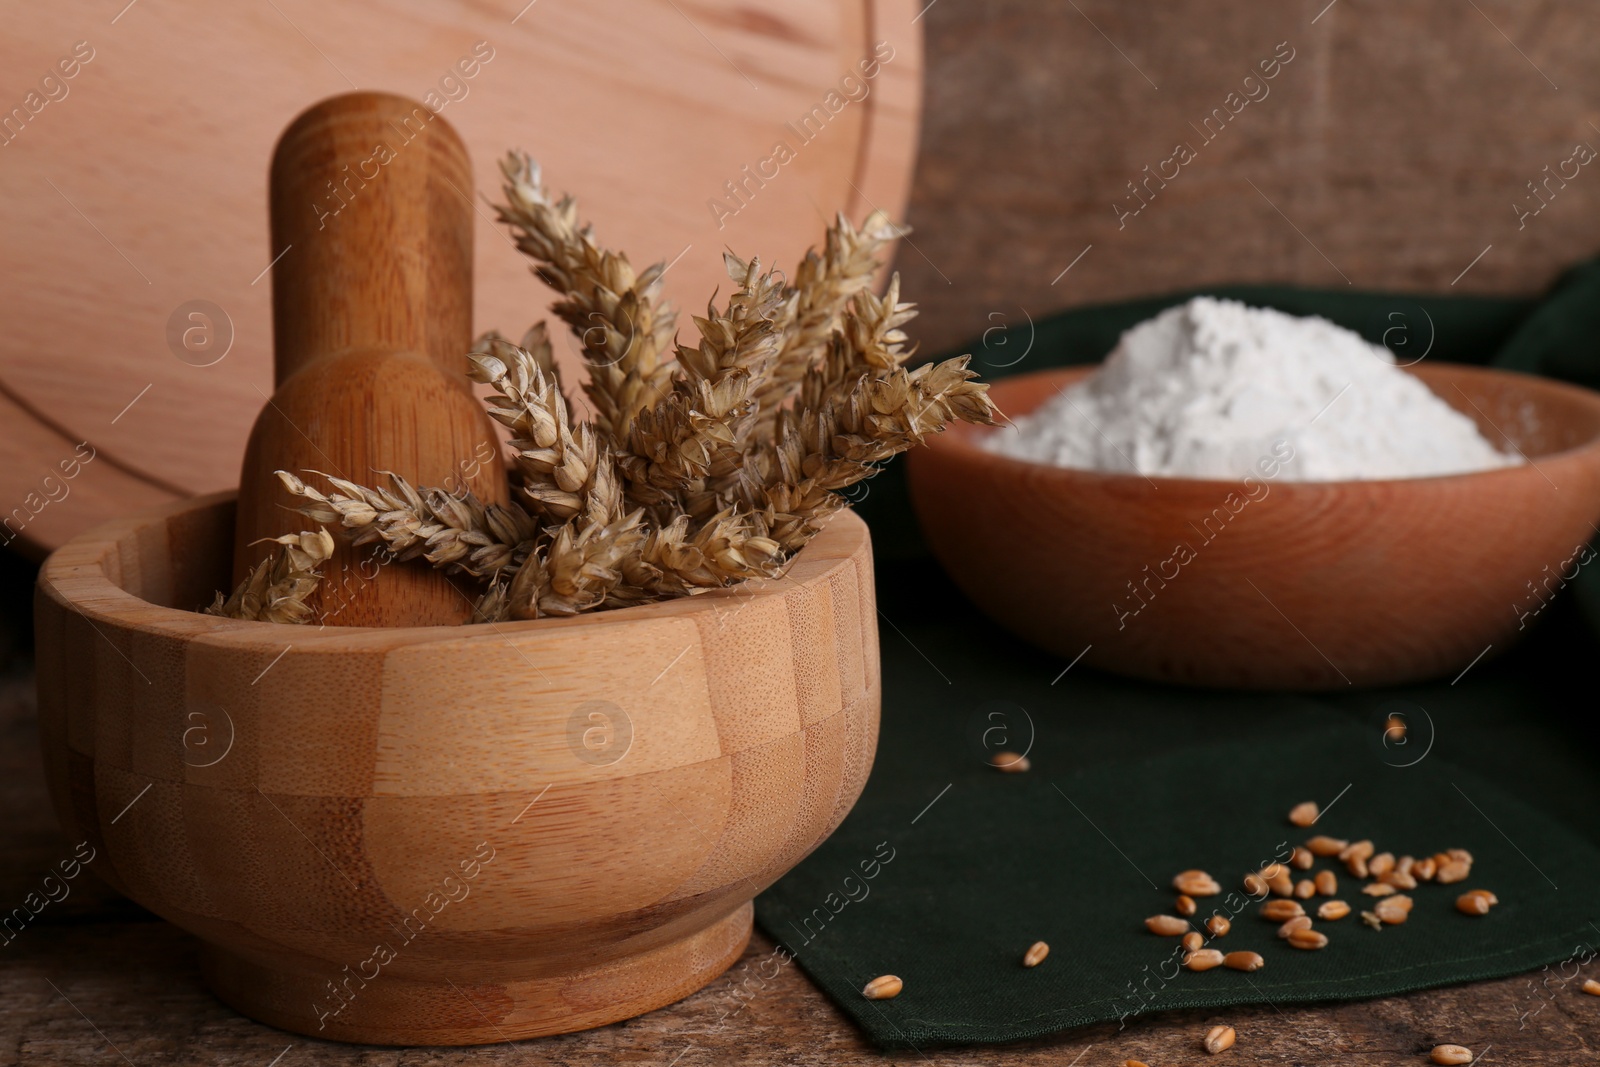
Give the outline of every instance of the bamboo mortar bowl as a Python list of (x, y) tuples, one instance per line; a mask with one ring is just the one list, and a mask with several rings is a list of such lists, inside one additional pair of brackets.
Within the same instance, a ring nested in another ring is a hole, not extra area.
[(93, 871), (136, 902), (201, 938), (204, 977), (218, 996), (248, 1016), (298, 1033), (370, 1044), (472, 1044), (572, 1031), (620, 1020), (672, 1002), (703, 986), (738, 958), (751, 932), (752, 900), (836, 828), (863, 787), (875, 752), (880, 693), (870, 541), (864, 523), (842, 512), (797, 556), (785, 578), (686, 599), (567, 619), (437, 628), (292, 627), (196, 614), (229, 575), (234, 501), (219, 493), (104, 525), (71, 541), (46, 561), (36, 595), (41, 734), (53, 802), (68, 835), (94, 845)]
[[(1600, 394), (1533, 376), (1457, 365), (1426, 364), (1411, 370), (1440, 397), (1470, 417), (1499, 449), (1515, 445), (1532, 463), (1483, 472), (1402, 480), (1299, 482), (1257, 476), (1255, 485), (1059, 468), (996, 454), (977, 446), (984, 429), (958, 425), (908, 455), (911, 493), (926, 539), (955, 582), (980, 609), (1021, 638), (1066, 659), (1143, 679), (1215, 687), (1325, 689), (1396, 684), (1456, 673), (1511, 644), (1587, 559), (1600, 517)], [(991, 394), (1006, 415), (1023, 415), (1095, 370), (1082, 366), (1018, 376), (994, 384)]]

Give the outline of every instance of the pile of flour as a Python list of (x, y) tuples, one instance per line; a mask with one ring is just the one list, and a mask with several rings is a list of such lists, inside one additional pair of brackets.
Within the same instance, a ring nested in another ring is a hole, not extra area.
[(1281, 441), (1291, 445), (1293, 460), (1283, 464), (1281, 478), (1296, 481), (1402, 478), (1465, 472), (1518, 464), (1522, 460), (1495, 450), (1470, 419), (1454, 410), (1414, 377), (1396, 367), (1388, 349), (1319, 317), (1298, 317), (1229, 300), (1198, 297), (1127, 330), (1103, 366), (1089, 378), (987, 438), (985, 447), (1011, 456), (1059, 466), (1193, 478), (1238, 479), (1247, 473)]

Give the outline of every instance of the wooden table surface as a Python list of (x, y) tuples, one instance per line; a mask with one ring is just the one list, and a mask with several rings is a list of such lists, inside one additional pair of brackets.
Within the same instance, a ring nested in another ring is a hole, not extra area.
[[(687, 1067), (709, 1063), (834, 1065), (892, 1059), (931, 1064), (1116, 1065), (1131, 1057), (1158, 1067), (1201, 1061), (1200, 1035), (1219, 1021), (1236, 1027), (1239, 1041), (1222, 1062), (1233, 1064), (1425, 1064), (1431, 1045), (1447, 1040), (1472, 1047), (1483, 1064), (1561, 1065), (1600, 1062), (1600, 999), (1542, 992), (1539, 974), (1357, 1003), (1281, 1009), (1270, 1007), (1168, 1013), (1135, 1020), (1122, 1033), (1109, 1024), (1015, 1045), (878, 1054), (792, 963), (773, 971), (771, 942), (758, 934), (736, 967), (693, 997), (629, 1022), (570, 1036), (467, 1049), (365, 1048), (312, 1040), (251, 1022), (215, 1001), (199, 982), (195, 939), (110, 892), (90, 877), (72, 881), (70, 895), (49, 905), (8, 944), (0, 940), (0, 1067), (53, 1064), (206, 1065), (229, 1064), (286, 1067), (314, 1064), (654, 1064)], [(16, 908), (71, 847), (55, 826), (38, 761), (32, 673), (19, 666), (0, 680), (0, 909)]]

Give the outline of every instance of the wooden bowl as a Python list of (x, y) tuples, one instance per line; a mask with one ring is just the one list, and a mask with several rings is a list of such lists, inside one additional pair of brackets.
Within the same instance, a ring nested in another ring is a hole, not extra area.
[[(1600, 518), (1600, 394), (1536, 377), (1434, 363), (1413, 370), (1434, 392), (1472, 418), (1498, 448), (1513, 442), (1530, 464), (1470, 474), (1400, 480), (1294, 483), (1279, 476), (1251, 483), (1104, 473), (1053, 467), (995, 454), (977, 446), (984, 429), (957, 425), (908, 456), (911, 497), (933, 552), (973, 603), (1012, 632), (1062, 657), (1134, 677), (1205, 686), (1314, 689), (1393, 684), (1462, 671), (1480, 655), (1499, 653), (1535, 620), (1544, 603), (1591, 557), (1586, 547)], [(1027, 413), (1095, 368), (1079, 367), (1020, 376), (996, 383), (991, 395), (1008, 416)]]
[(306, 1035), (383, 1044), (472, 1044), (572, 1031), (614, 1022), (677, 1000), (704, 985), (738, 958), (751, 931), (752, 899), (822, 841), (851, 808), (873, 763), (880, 693), (870, 541), (863, 522), (843, 512), (798, 556), (785, 578), (683, 600), (574, 618), (510, 624), (405, 629), (292, 627), (196, 614), (228, 572), (234, 504), (229, 493), (172, 505), (80, 535), (46, 562), (36, 601), (41, 733), (53, 801), (68, 835), (93, 847), (92, 870), (135, 901), (202, 938), (204, 976), (220, 998), (252, 1018)]

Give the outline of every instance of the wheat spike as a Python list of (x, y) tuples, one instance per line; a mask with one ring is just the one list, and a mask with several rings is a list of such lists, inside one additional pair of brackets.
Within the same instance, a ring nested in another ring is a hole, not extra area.
[(751, 458), (746, 486), (756, 486), (761, 498), (751, 504), (762, 514), (771, 535), (787, 553), (796, 551), (815, 533), (822, 518), (846, 504), (837, 491), (871, 476), (883, 460), (918, 444), (953, 420), (992, 425), (996, 413), (984, 383), (976, 382), (967, 355), (908, 371), (903, 367), (905, 334), (899, 328), (915, 314), (913, 306), (898, 302), (898, 276), (882, 298), (859, 292), (835, 335), (825, 362), (807, 371), (794, 407), (780, 412), (771, 443)]
[(702, 337), (698, 347), (678, 346), (679, 371), (670, 394), (636, 417), (627, 451), (618, 458), (629, 500), (659, 515), (661, 506), (670, 504), (700, 518), (716, 513), (722, 484), (736, 476), (751, 445), (757, 410), (749, 395), (751, 383), (767, 374), (783, 343), (773, 318), (782, 300), (781, 286), (772, 272), (763, 272), (758, 259), (746, 262), (728, 253), (724, 265), (737, 287), (722, 311), (710, 304), (706, 317), (694, 319)]
[(469, 376), (475, 381), (489, 385), (499, 391), (486, 399), (490, 416), (510, 429), (519, 493), (537, 516), (559, 523), (575, 518), (603, 527), (621, 516), (622, 495), (609, 443), (587, 422), (574, 427), (550, 357), (548, 341), (542, 323), (529, 332), (522, 345), (513, 345), (498, 336), (484, 336), (469, 355)]
[(798, 266), (776, 324), (785, 338), (772, 372), (755, 391), (761, 419), (768, 428), (776, 422), (778, 410), (794, 398), (807, 371), (826, 356), (831, 336), (843, 313), (857, 294), (868, 292), (873, 277), (881, 265), (880, 252), (893, 241), (909, 233), (911, 228), (894, 224), (883, 211), (874, 211), (857, 230), (841, 212), (827, 231), (821, 255), (810, 249)]
[(255, 566), (230, 596), (219, 593), (204, 613), (228, 618), (293, 624), (303, 624), (312, 620), (313, 613), (307, 602), (318, 587), (322, 577), (320, 568), (331, 556), (336, 543), (324, 528), (285, 536), (273, 539), (280, 547)]
[(780, 546), (765, 533), (765, 526), (752, 516), (736, 514), (731, 509), (712, 516), (708, 522), (696, 523), (687, 515), (679, 514), (663, 527), (649, 531), (638, 552), (624, 567), (628, 594), (637, 591), (647, 599), (661, 599), (689, 595), (759, 577), (776, 577), (786, 560)]
[(590, 371), (584, 389), (596, 411), (596, 424), (615, 442), (626, 442), (635, 412), (652, 404), (670, 387), (671, 368), (661, 360), (672, 344), (676, 313), (659, 298), (663, 262), (636, 273), (625, 255), (599, 247), (589, 225), (578, 226), (576, 203), (570, 195), (553, 202), (543, 187), (540, 166), (525, 154), (509, 153), (501, 163), (507, 203), (497, 208), (501, 221), (511, 226), (518, 248), (534, 262), (536, 275), (563, 296), (552, 308), (569, 325), (580, 342)]
[(568, 523), (551, 531), (551, 536), (522, 563), (512, 579), (507, 594), (509, 615), (515, 619), (573, 615), (602, 606), (623, 579), (622, 562), (636, 551), (645, 534), (640, 528), (643, 512), (637, 511), (607, 525)]
[(527, 553), (538, 531), (534, 520), (518, 506), (483, 505), (473, 494), (454, 495), (434, 487), (418, 492), (403, 478), (390, 472), (388, 489), (366, 487), (342, 478), (324, 475), (335, 491), (324, 494), (288, 471), (276, 472), (285, 489), (303, 501), (296, 510), (317, 522), (335, 524), (354, 546), (381, 543), (395, 561), (422, 559), (450, 573), (461, 573), (482, 578), (516, 566)]

